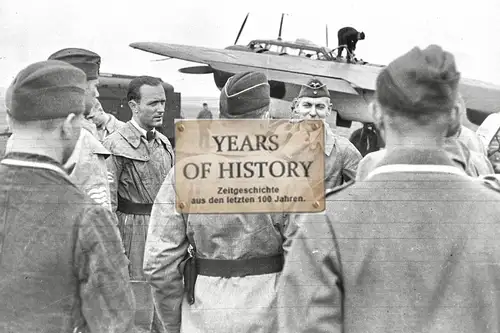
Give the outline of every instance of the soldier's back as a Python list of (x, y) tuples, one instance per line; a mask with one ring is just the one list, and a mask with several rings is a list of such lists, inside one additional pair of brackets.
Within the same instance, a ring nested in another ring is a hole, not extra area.
[(53, 171), (39, 168), (6, 166), (0, 164), (0, 199), (4, 204), (0, 205), (0, 225), (4, 226), (1, 236), (0, 268), (0, 312), (2, 316), (0, 323), (0, 332), (71, 332), (74, 314), (73, 310), (78, 309), (78, 288), (79, 282), (75, 273), (74, 254), (79, 224), (84, 213), (91, 204), (84, 194), (65, 177)]
[(328, 197), (327, 211), (337, 240), (342, 268), (342, 279), (345, 291), (344, 324), (349, 331), (398, 332), (496, 332), (500, 329), (497, 310), (500, 306), (500, 296), (490, 291), (499, 289), (500, 268), (497, 264), (500, 260), (499, 236), (500, 194), (477, 181), (463, 175), (439, 173), (411, 173), (400, 172), (375, 175), (367, 181), (357, 183)]

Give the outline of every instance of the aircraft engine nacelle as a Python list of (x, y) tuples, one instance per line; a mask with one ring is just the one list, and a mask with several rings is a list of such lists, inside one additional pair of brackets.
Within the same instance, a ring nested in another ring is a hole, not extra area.
[[(286, 94), (286, 87), (285, 83), (277, 81), (269, 81), (270, 87), (270, 94), (272, 98), (283, 99)], [(227, 72), (222, 71), (214, 70), (214, 81), (218, 89), (221, 90), (229, 79), (229, 78), (235, 74)]]

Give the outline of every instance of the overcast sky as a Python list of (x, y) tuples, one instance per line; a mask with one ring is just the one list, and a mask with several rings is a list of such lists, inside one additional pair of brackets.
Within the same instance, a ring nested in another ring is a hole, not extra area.
[(330, 46), (337, 44), (336, 31), (343, 26), (352, 26), (366, 33), (366, 39), (358, 43), (356, 55), (368, 62), (386, 65), (391, 60), (415, 46), (424, 47), (434, 42), (455, 54), (459, 69), (465, 77), (500, 84), (500, 45), (498, 41), (500, 29), (500, 0), (459, 1), (455, 0), (375, 1), (371, 0), (341, 1), (334, 0), (298, 1), (253, 0), (248, 2), (223, 0), (204, 1), (194, 0), (144, 0), (140, 1), (98, 0), (0, 0), (0, 87), (7, 87), (20, 69), (34, 62), (44, 60), (55, 51), (68, 47), (88, 48), (102, 56), (101, 72), (135, 75), (147, 74), (158, 76), (172, 85), (185, 96), (218, 96), (212, 76), (180, 74), (177, 70), (191, 64), (179, 60), (153, 61), (162, 57), (130, 48), (129, 43), (152, 41), (223, 48), (232, 44), (247, 12), (250, 16), (238, 44), (246, 44), (252, 39), (277, 37), (281, 12), (287, 13), (283, 28), (283, 40), (306, 38), (320, 44), (325, 44), (325, 23), (329, 26)]

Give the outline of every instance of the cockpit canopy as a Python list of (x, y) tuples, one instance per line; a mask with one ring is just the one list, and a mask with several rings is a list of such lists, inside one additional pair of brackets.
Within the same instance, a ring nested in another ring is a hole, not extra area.
[(275, 40), (253, 40), (248, 45), (249, 48), (258, 52), (270, 52), (289, 55), (305, 57), (315, 60), (335, 60), (330, 50), (324, 47), (318, 46), (307, 40), (303, 39), (299, 39), (295, 42), (286, 42)]

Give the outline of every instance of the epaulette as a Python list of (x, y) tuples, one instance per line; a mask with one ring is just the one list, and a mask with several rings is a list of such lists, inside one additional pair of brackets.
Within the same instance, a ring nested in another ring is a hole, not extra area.
[(352, 186), (355, 182), (355, 180), (350, 180), (352, 181), (347, 182), (332, 189), (327, 189), (325, 194), (325, 198), (326, 198), (331, 195), (339, 192), (343, 190), (348, 187)]
[(499, 193), (500, 193), (500, 181), (499, 176), (493, 175), (485, 175), (487, 176), (482, 176), (477, 179), (481, 182), (482, 186), (483, 185)]

